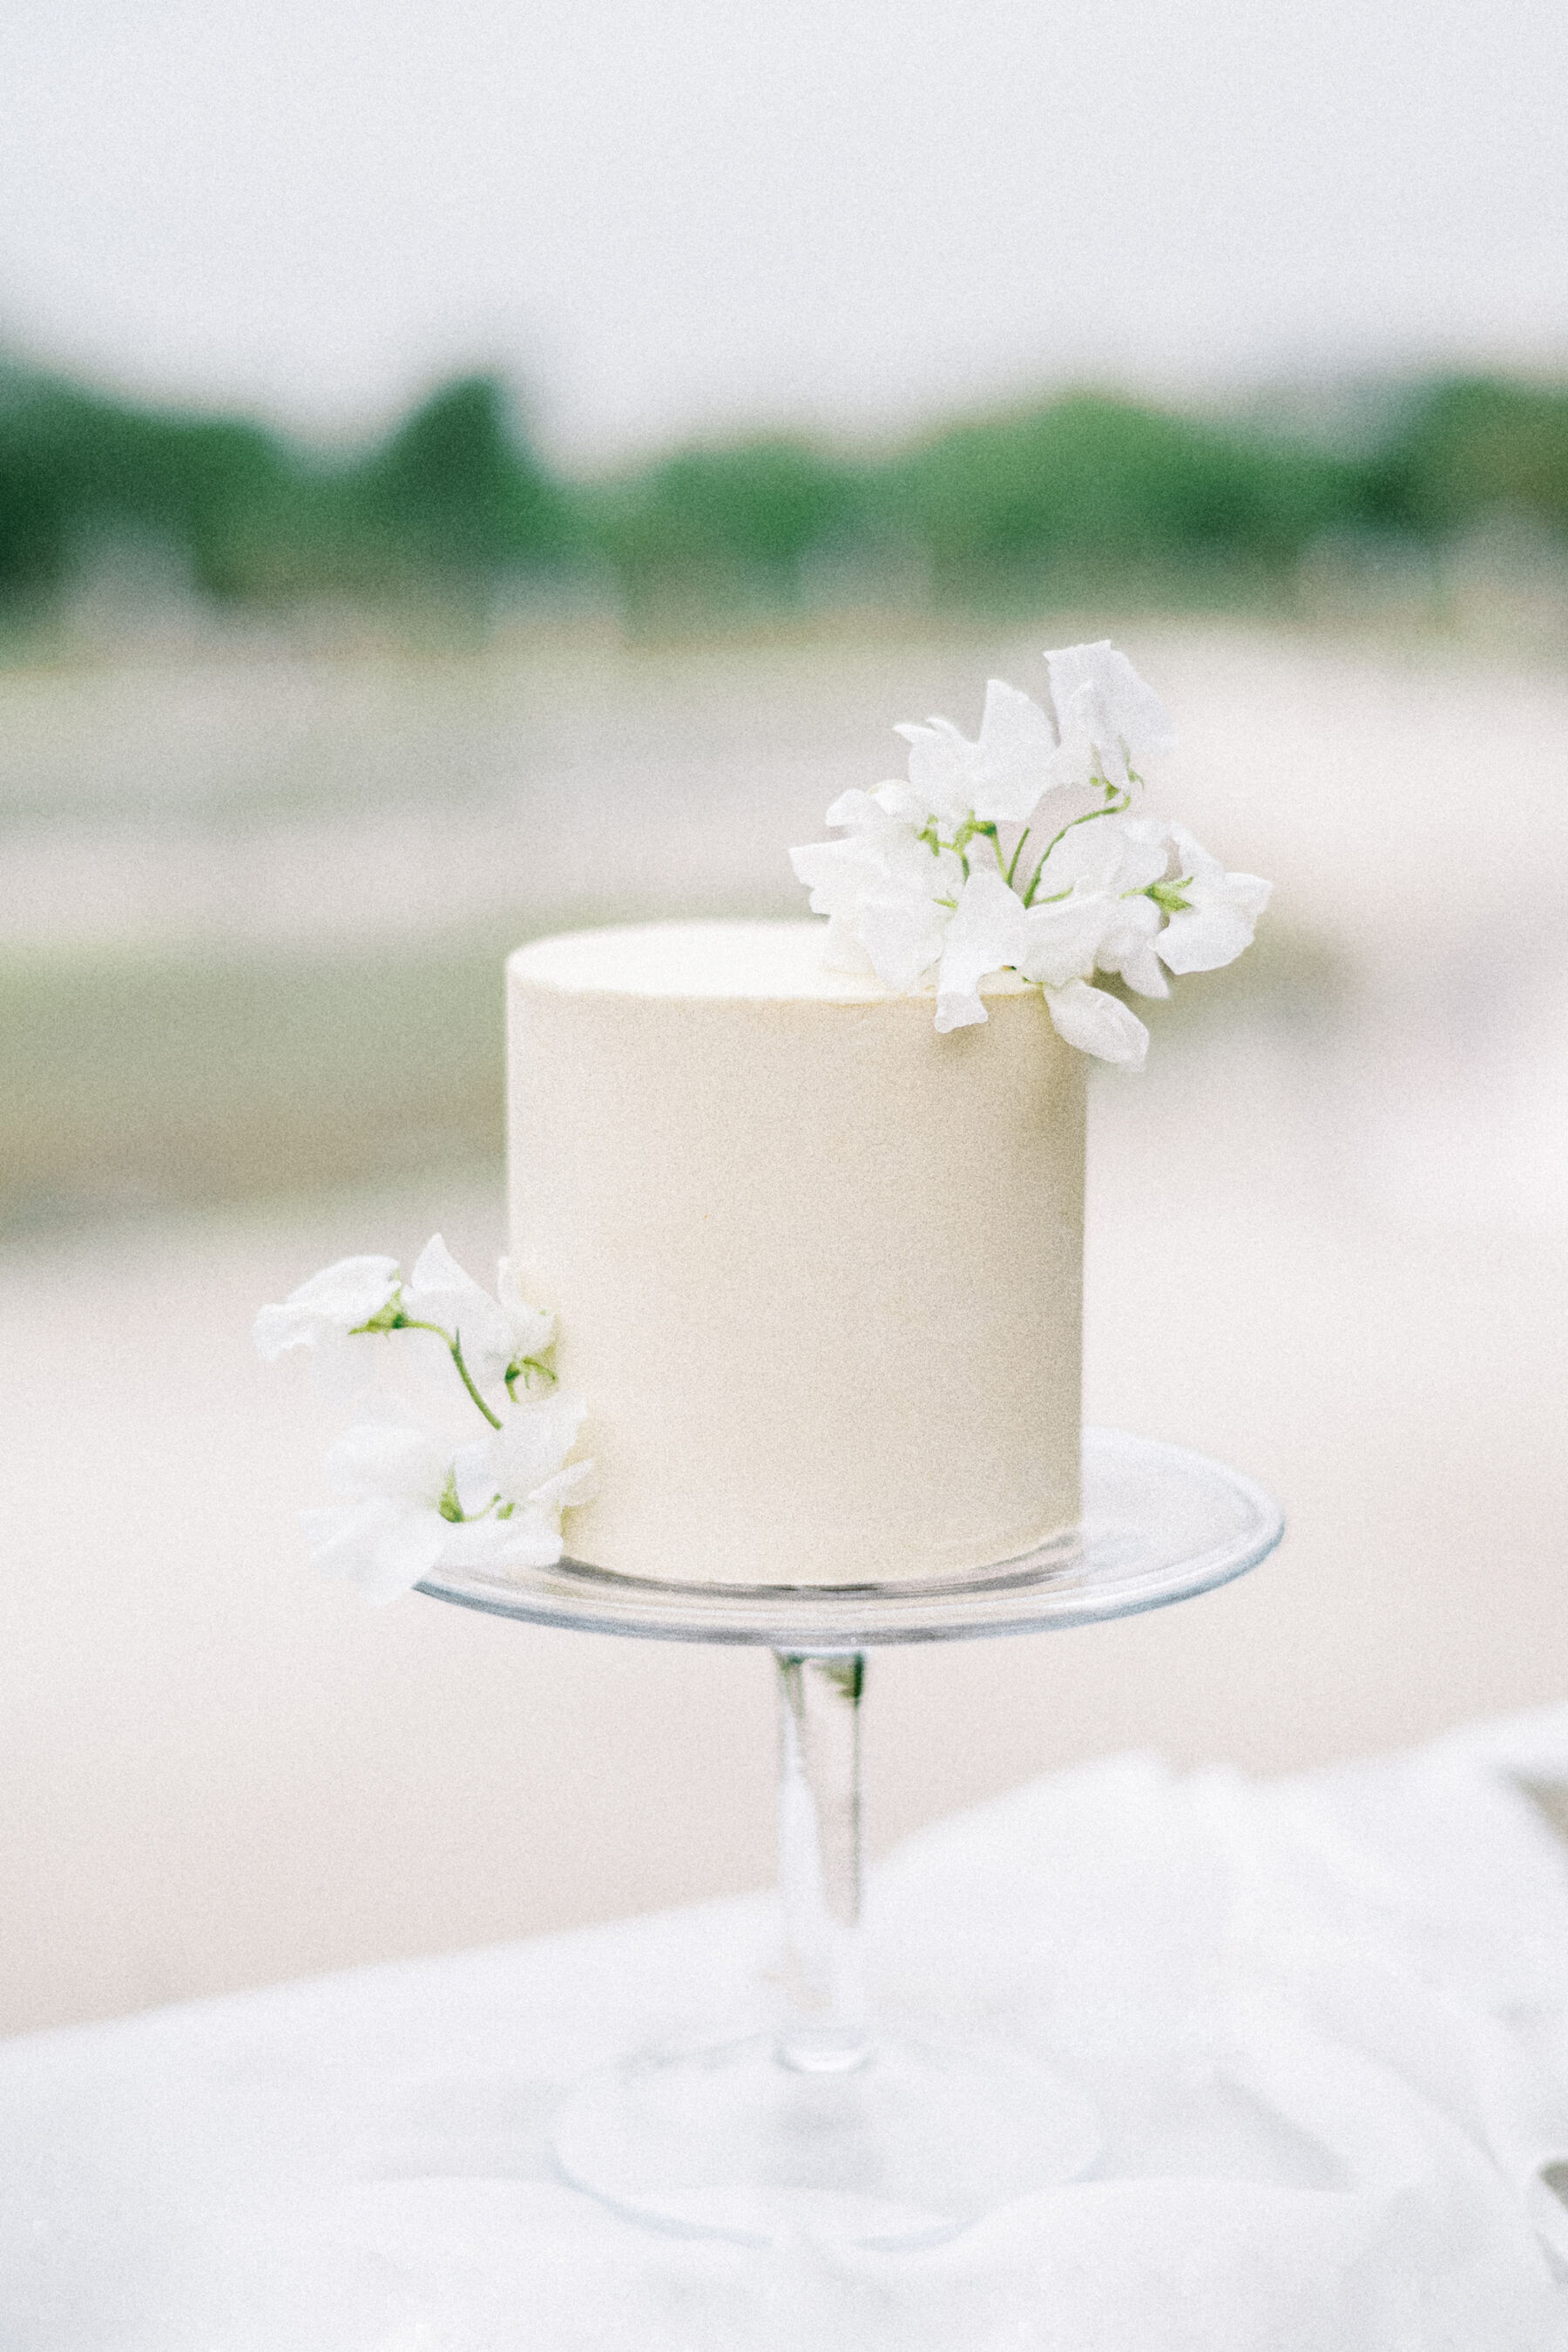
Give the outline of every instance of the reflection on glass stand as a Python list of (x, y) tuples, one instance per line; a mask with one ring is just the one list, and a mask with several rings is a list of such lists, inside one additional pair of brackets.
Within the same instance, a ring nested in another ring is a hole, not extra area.
[(784, 1927), (784, 2012), (775, 2033), (703, 2047), (641, 2053), (589, 2078), (570, 2094), (556, 2121), (553, 2149), (564, 2177), (618, 2209), (659, 2225), (762, 2244), (795, 2232), (882, 2247), (936, 2241), (1021, 2194), (1079, 2176), (1094, 2162), (1101, 2134), (1082, 2095), (1023, 2053), (973, 2042), (872, 2034), (862, 1969), (859, 1723), (868, 1649), (889, 1643), (969, 1638), (1073, 1626), (1153, 1609), (1210, 1590), (1258, 1564), (1279, 1542), (1283, 1522), (1270, 1499), (1239, 1474), (1180, 1449), (1109, 1431), (1084, 1433), (1084, 1516), (1076, 1541), (952, 1584), (840, 1588), (733, 1588), (637, 1580), (569, 1563), (504, 1580), (444, 1572), (420, 1588), (433, 1596), (496, 1614), (632, 1636), (767, 1645), (775, 1652), (780, 1707), (780, 1879)]

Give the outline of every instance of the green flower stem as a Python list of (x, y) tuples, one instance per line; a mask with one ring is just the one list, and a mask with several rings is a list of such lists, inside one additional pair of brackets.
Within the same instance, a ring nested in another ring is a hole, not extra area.
[(437, 1506), (441, 1517), (450, 1524), (472, 1524), (489, 1516), (493, 1510), (499, 1519), (510, 1516), (513, 1507), (510, 1505), (499, 1508), (500, 1495), (493, 1496), (481, 1511), (469, 1515), (462, 1509), (457, 1489), (455, 1468), (449, 1472)]
[[(1004, 866), (997, 824), (993, 821), (981, 821), (971, 816), (957, 830), (952, 841), (942, 840), (935, 818), (930, 818), (916, 837), (929, 848), (934, 858), (948, 851), (958, 856), (964, 880), (970, 877), (971, 866), (967, 853), (970, 843), (978, 838), (989, 840), (999, 869), (1011, 882), (1011, 869)], [(954, 902), (940, 898), (936, 903), (947, 905)]]
[(472, 1401), (492, 1428), (499, 1431), (502, 1425), (500, 1419), (487, 1404), (475, 1385), (463, 1357), (460, 1342), (460, 1333), (448, 1333), (442, 1328), (432, 1323), (405, 1317), (400, 1314), (390, 1328), (424, 1329), (434, 1332), (447, 1344), (457, 1370)]
[(1026, 908), (1033, 905), (1045, 864), (1054, 850), (1065, 837), (1067, 833), (1079, 825), (1122, 812), (1131, 804), (1130, 795), (1117, 788), (1107, 786), (1108, 794), (1111, 795), (1103, 808), (1089, 811), (1064, 825), (1048, 845), (1038, 862), (1027, 888), (1023, 895), (1023, 902)]
[(485, 1402), (477, 1388), (467, 1367), (460, 1346), (460, 1334), (454, 1333), (449, 1344), (453, 1360), (458, 1373), (474, 1403), (494, 1430), (500, 1431), (501, 1425), (500, 1417), (493, 1412)]

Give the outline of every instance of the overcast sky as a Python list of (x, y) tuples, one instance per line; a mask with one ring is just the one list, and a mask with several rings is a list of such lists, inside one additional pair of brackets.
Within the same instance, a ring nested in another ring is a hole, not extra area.
[(541, 427), (559, 451), (589, 459), (673, 436), (769, 421), (879, 427), (984, 396), (1077, 378), (1203, 394), (1304, 372), (1363, 372), (1469, 358), (1554, 368), (1568, 364), (1568, 7), (1560, 0), (11, 0), (0, 23), (0, 341), (142, 390), (258, 409), (311, 429), (362, 430), (454, 365), (499, 363), (532, 388)]

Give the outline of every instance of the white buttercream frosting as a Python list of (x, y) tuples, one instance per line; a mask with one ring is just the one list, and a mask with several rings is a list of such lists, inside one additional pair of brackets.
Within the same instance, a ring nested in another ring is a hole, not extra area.
[(822, 923), (658, 924), (568, 934), (523, 948), (509, 961), (510, 1185), (513, 1255), (531, 1295), (560, 1317), (560, 1377), (589, 1400), (585, 1439), (600, 1467), (597, 1496), (574, 1512), (568, 1543), (575, 1558), (629, 1574), (720, 1581), (842, 1583), (950, 1575), (1014, 1559), (1071, 1525), (1078, 1512), (1083, 1165), (1083, 1059), (1057, 1035), (1040, 995), (1007, 971), (983, 982), (990, 1021), (945, 1037), (933, 1032), (930, 998), (889, 995), (878, 981), (824, 969)]

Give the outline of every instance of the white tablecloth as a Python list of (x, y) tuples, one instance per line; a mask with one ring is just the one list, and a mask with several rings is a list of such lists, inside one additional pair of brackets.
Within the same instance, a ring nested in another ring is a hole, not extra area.
[(757, 1897), (450, 1958), (386, 1967), (15, 2042), (0, 2052), (0, 2341), (8, 2352), (1532, 2352), (1568, 2345), (1568, 2210), (1552, 2189), (1552, 2167), (1568, 2193), (1568, 1849), (1519, 1782), (1568, 1782), (1568, 1706), (1463, 1733), (1407, 1757), (1259, 1786), (1217, 1771), (1178, 1780), (1152, 1759), (1120, 1759), (1060, 1774), (917, 1837), (876, 1874), (873, 1925), (883, 2000), (909, 2016), (1001, 2028), (1076, 2074), (1102, 2105), (1114, 2137), (1095, 2178), (1014, 2205), (940, 2250), (896, 2256), (794, 2247), (762, 2252), (641, 2231), (551, 2179), (544, 2124), (561, 2084), (627, 2046), (765, 2013), (771, 1906)]

